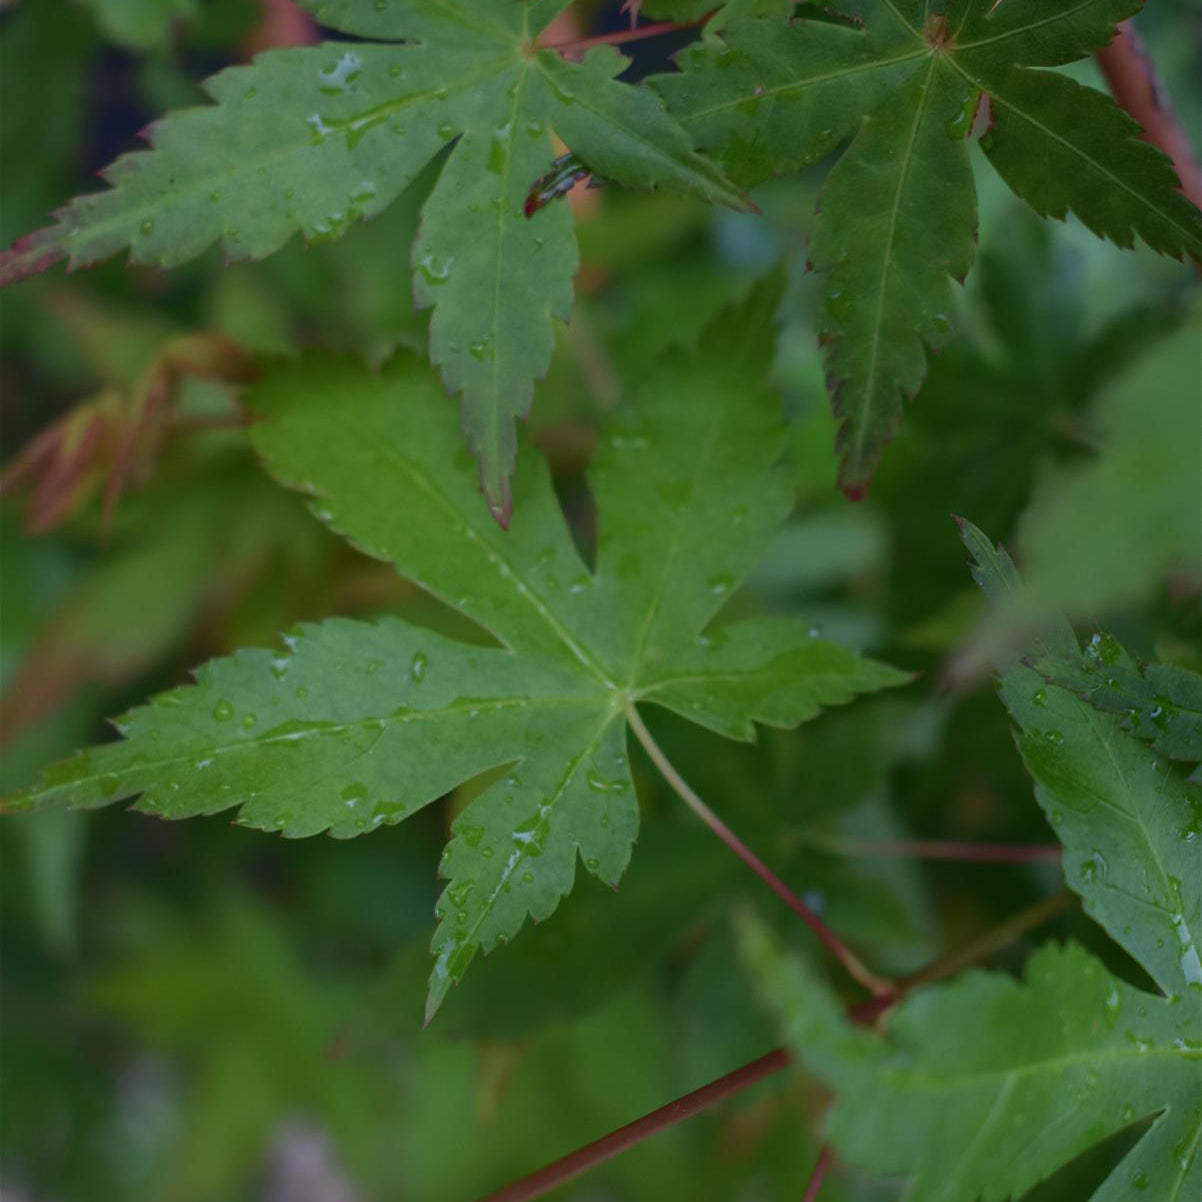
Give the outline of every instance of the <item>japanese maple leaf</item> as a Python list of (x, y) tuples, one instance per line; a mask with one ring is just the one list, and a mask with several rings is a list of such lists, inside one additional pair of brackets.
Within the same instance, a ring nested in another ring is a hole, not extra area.
[(840, 483), (848, 495), (860, 496), (926, 372), (926, 348), (945, 344), (957, 309), (952, 280), (963, 281), (973, 262), (978, 212), (968, 142), (983, 97), (988, 99), (989, 124), (980, 145), (1007, 185), (1041, 215), (1062, 218), (1071, 212), (1096, 234), (1129, 248), (1138, 236), (1161, 254), (1202, 257), (1202, 213), (1181, 194), (1171, 160), (1140, 137), (1140, 127), (1106, 95), (1048, 69), (1085, 57), (1111, 40), (1115, 24), (1141, 8), (1141, 0), (1082, 0), (1054, 5), (1041, 0), (865, 0), (841, 4), (842, 11), (788, 24), (767, 20), (731, 21), (718, 39), (700, 43), (682, 55), (682, 72), (653, 80), (676, 116), (734, 180), (746, 185), (811, 164), (849, 143), (825, 181), (809, 255), (811, 264), (826, 273), (822, 334), (842, 459)]
[(367, 553), (385, 560), (488, 632), (491, 644), (462, 642), (394, 618), (371, 623), (336, 618), (289, 635), (285, 654), (249, 649), (201, 668), (193, 685), (167, 693), (117, 722), (126, 740), (88, 750), (50, 770), (8, 807), (103, 805), (141, 793), (138, 809), (173, 819), (240, 806), (240, 823), (292, 835), (351, 836), (407, 817), (469, 778), (499, 767), (509, 769), (456, 818), (441, 868), (449, 882), (440, 902), (430, 1013), (476, 955), (512, 938), (527, 917), (546, 919), (573, 885), (577, 858), (598, 878), (616, 887), (631, 854), (639, 811), (627, 758), (627, 729), (641, 704), (658, 704), (729, 738), (751, 739), (756, 721), (786, 728), (865, 691), (903, 682), (905, 675), (812, 635), (807, 623), (780, 617), (714, 621), (791, 507), (791, 473), (781, 461), (788, 435), (777, 396), (750, 383), (772, 350), (771, 303), (762, 296), (714, 330), (696, 360), (672, 359), (648, 380), (643, 399), (614, 413), (590, 473), (599, 530), (595, 567), (584, 563), (557, 504), (544, 461), (528, 452), (515, 478), (516, 523), (505, 533), (476, 501), (473, 470), (436, 381), (422, 365), (403, 357), (378, 376), (345, 362), (318, 358), (278, 371), (251, 395), (256, 443), (275, 476), (313, 495), (317, 515)]
[(418, 303), (433, 308), (429, 351), (450, 391), (461, 396), (465, 435), (480, 460), (480, 480), (499, 520), (507, 520), (511, 501), (508, 481), (516, 450), (515, 419), (528, 413), (534, 380), (547, 368), (553, 341), (553, 318), (567, 318), (578, 259), (570, 210), (550, 205), (528, 220), (522, 210), (528, 191), (553, 160), (552, 129), (590, 170), (615, 183), (692, 195), (744, 208), (743, 194), (692, 149), (690, 139), (653, 92), (616, 81), (628, 61), (608, 47), (597, 47), (578, 64), (536, 46), (537, 35), (567, 0), (306, 0), (322, 23), (367, 40), (269, 51), (249, 66), (224, 70), (205, 85), (216, 104), (177, 112), (147, 129), (152, 149), (120, 157), (103, 174), (111, 190), (76, 199), (57, 213), (55, 224), (23, 238), (0, 258), (0, 282), (11, 282), (65, 259), (75, 269), (128, 249), (131, 263), (176, 266), (220, 241), (227, 261), (268, 256), (298, 231), (310, 242), (337, 237), (353, 222), (378, 214), (443, 148), (452, 147), (430, 196), (412, 254)]
[[(1191, 1202), (1202, 1194), (1202, 1115), (1197, 1102), (1202, 1063), (1202, 884), (1197, 868), (1197, 839), (1202, 826), (1202, 793), (1181, 768), (1123, 729), (1120, 716), (1101, 711), (1020, 663), (1004, 667), (1000, 694), (1015, 724), (1018, 747), (1036, 784), (1036, 798), (1064, 846), (1064, 877), (1089, 913), (1148, 974), (1151, 990), (1128, 983), (1081, 946), (1048, 944), (1031, 956), (1021, 982), (999, 973), (972, 970), (944, 986), (918, 991), (891, 1016), (883, 1035), (848, 1026), (833, 996), (796, 961), (784, 957), (761, 928), (748, 924), (743, 934), (748, 959), (799, 1057), (832, 1086), (838, 1099), (829, 1121), (830, 1138), (846, 1162), (874, 1172), (909, 1176), (913, 1202), (999, 1202), (1018, 1197), (1102, 1140), (1137, 1123), (1148, 1125), (1092, 1196), (1092, 1202)], [(1018, 586), (1012, 563), (975, 528), (964, 524), (965, 539), (976, 560), (975, 576), (995, 599)], [(1066, 655), (1076, 647), (1070, 630), (1060, 627), (1046, 638), (1042, 653)]]

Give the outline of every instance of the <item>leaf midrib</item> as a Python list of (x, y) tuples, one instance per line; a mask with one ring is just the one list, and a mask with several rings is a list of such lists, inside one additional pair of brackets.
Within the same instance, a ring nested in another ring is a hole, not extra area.
[(791, 91), (803, 91), (812, 86), (879, 70), (931, 55), (929, 47), (923, 47), (894, 57), (861, 64), (831, 72), (764, 88), (763, 92), (756, 92), (752, 95), (742, 95), (705, 108), (692, 111), (683, 118), (685, 124), (689, 125), (704, 117), (745, 103), (749, 100), (772, 98)]
[[(621, 710), (610, 709), (593, 736), (570, 762), (554, 793), (539, 805), (551, 809), (558, 805), (586, 758), (593, 754), (613, 722), (619, 718)], [(474, 942), (480, 927), (491, 914), (504, 887), (521, 864), (532, 856), (524, 845), (518, 845), (518, 854), (507, 863), (494, 888), (481, 908), (477, 917), (463, 937), (464, 942), (454, 944), (455, 949)], [(458, 940), (461, 934), (452, 931), (451, 938)]]
[[(529, 62), (524, 60), (521, 65), (509, 117), (509, 142), (506, 148), (504, 169), (499, 178), (499, 202), (496, 220), (496, 259), (489, 339), (491, 349), (490, 442), (491, 452), (483, 458), (499, 464), (502, 439), (501, 429), (502, 423), (512, 420), (507, 413), (502, 419), (500, 402), (501, 388), (499, 373), (500, 347), (500, 314), (506, 224), (508, 209), (506, 204), (514, 144), (517, 138), (518, 113), (521, 106), (522, 95), (529, 77)], [(528, 34), (528, 8), (523, 5), (524, 30)], [(512, 465), (506, 464), (506, 475)]]
[(934, 71), (938, 61), (932, 54), (907, 146), (901, 162), (901, 168), (890, 214), (889, 226), (877, 295), (876, 314), (873, 323), (867, 374), (870, 385), (864, 396), (864, 406), (855, 427), (855, 438), (846, 458), (849, 463), (856, 465), (858, 475), (877, 399), (884, 382), (877, 377), (876, 366), (880, 351), (888, 279), (893, 269), (893, 251), (902, 196), (908, 181), (913, 152), (928, 103)]
[(999, 1078), (1010, 1083), (1024, 1077), (1053, 1072), (1083, 1064), (1094, 1066), (1120, 1063), (1130, 1060), (1146, 1063), (1152, 1060), (1163, 1059), (1185, 1062), (1198, 1059), (1175, 1048), (1147, 1048), (1144, 1052), (1133, 1046), (1129, 1048), (1115, 1048), (1103, 1051), (1087, 1050), (1032, 1063), (980, 1071), (956, 1077), (937, 1077), (919, 1068), (885, 1069), (882, 1075), (886, 1081), (891, 1079), (899, 1084), (893, 1086), (899, 1095), (914, 1089), (920, 1089), (927, 1092), (948, 1092), (997, 1081)]
[[(519, 574), (478, 532), (472, 524), (473, 516), (465, 516), (442, 491), (414, 463), (386, 441), (380, 439), (360, 415), (348, 413), (342, 420), (354, 422), (373, 446), (377, 446), (383, 455), (403, 470), (416, 486), (448, 514), (459, 521), (465, 537), (481, 550), (502, 580), (511, 580), (518, 594), (539, 616), (576, 660), (609, 692), (618, 687), (587, 649), (576, 641), (547, 604), (523, 579)], [(420, 573), (414, 572), (410, 578), (420, 581)]]
[[(345, 733), (362, 728), (386, 729), (391, 725), (400, 725), (474, 711), (497, 711), (505, 709), (545, 708), (552, 709), (570, 706), (599, 707), (599, 699), (579, 696), (537, 698), (509, 698), (486, 701), (477, 700), (430, 710), (407, 710), (383, 716), (370, 716), (343, 723), (321, 723), (320, 719), (296, 718), (288, 721), (315, 722), (313, 728), (274, 735), (270, 730), (261, 735), (225, 744), (209, 745), (155, 760), (141, 759), (135, 766), (137, 771), (155, 770), (194, 760), (198, 757), (214, 757), (245, 750), (258, 750), (275, 744), (298, 743), (307, 739)], [(41, 790), (30, 790), (30, 795), (45, 799), (60, 791), (71, 790), (94, 783), (111, 774), (111, 768), (77, 777)], [(121, 748), (129, 744), (122, 742), (100, 746), (96, 751), (103, 752), (106, 747)]]
[[(1130, 808), (1129, 819), (1137, 828), (1147, 848), (1150, 859), (1155, 866), (1165, 889), (1169, 891), (1169, 873), (1162, 863), (1159, 852), (1136, 800), (1136, 795), (1128, 776), (1121, 766), (1109, 738), (1104, 733), (1099, 723), (1100, 714), (1086, 702), (1075, 699), (1083, 708), (1085, 718), (1095, 738), (1103, 746), (1112, 774), (1128, 800)], [(1182, 896), (1182, 913), (1178, 916), (1157, 902), (1154, 907), (1174, 920), (1178, 917), (1185, 924), (1185, 900)], [(1190, 929), (1191, 941), (1196, 951), (1202, 952), (1198, 933)], [(1183, 979), (1175, 979), (1172, 985), (1184, 987), (1186, 983)], [(1126, 813), (1111, 802), (1110, 808), (1119, 813)], [(1143, 957), (1138, 955), (1141, 964), (1147, 965)], [(1109, 724), (1113, 735), (1113, 718)]]
[[(953, 50), (957, 52), (976, 50), (1027, 33), (1044, 26), (1073, 16), (1078, 12), (1097, 3), (1097, 0), (1081, 0), (1073, 8), (1057, 12), (1026, 25), (975, 42), (965, 43), (953, 42)], [(960, 27), (961, 30), (972, 14), (971, 7), (966, 6), (965, 17)], [(1086, 57), (1085, 53), (1076, 56), (1076, 58)], [(988, 14), (986, 20), (990, 19)]]
[[(689, 503), (706, 471), (726, 415), (724, 406), (711, 403), (706, 408), (707, 414), (713, 418), (700, 453), (692, 457), (689, 498), (674, 518), (671, 537), (668, 543), (666, 553), (661, 555), (661, 568), (639, 630), (632, 653), (626, 689), (631, 694), (639, 697), (638, 680), (648, 637), (655, 619), (659, 613), (676, 558), (681, 548), (681, 536), (689, 524), (687, 519), (693, 515)], [(732, 390), (727, 390), (724, 395), (729, 397)]]
[[(80, 214), (79, 221), (62, 232), (61, 243), (70, 251), (75, 241), (114, 235), (124, 237), (122, 231), (137, 224), (140, 219), (159, 215), (167, 204), (211, 189), (253, 169), (274, 166), (286, 159), (313, 149), (324, 142), (314, 143), (311, 130), (307, 127), (304, 141), (282, 147), (276, 146), (264, 157), (257, 157), (189, 181), (187, 189), (177, 187), (168, 195), (156, 194), (137, 207), (121, 206), (116, 214), (105, 220), (89, 221), (81, 206), (89, 200), (114, 202), (109, 198), (129, 195), (123, 179), (105, 192), (94, 193), (73, 202), (66, 212), (64, 225), (75, 212)], [(457, 91), (474, 85), (512, 66), (513, 58), (507, 57), (443, 87)], [(394, 101), (388, 115), (407, 106), (434, 97), (438, 92), (427, 91)], [(126, 154), (116, 161), (163, 153), (153, 146)], [(202, 108), (201, 112), (218, 112), (225, 106), (219, 102)], [(205, 243), (206, 247), (224, 235), (219, 230)], [(339, 129), (351, 126), (356, 118), (339, 123)], [(293, 219), (292, 228), (302, 229), (302, 223)], [(133, 235), (126, 238), (124, 245), (133, 246)], [(384, 106), (378, 106), (372, 113), (380, 112)]]
[[(1181, 225), (1171, 214), (1167, 213), (1082, 149), (1045, 125), (1029, 112), (1021, 108), (997, 89), (980, 80), (956, 61), (956, 55), (948, 55), (948, 60), (959, 73), (976, 87), (988, 94), (993, 102), (1006, 108), (1050, 139), (1056, 142), (1100, 174), (1132, 199), (1165, 222), (1182, 237), (1185, 246), (1199, 246), (1198, 233)], [(1027, 72), (1066, 80), (1072, 86), (1082, 87), (1067, 77), (1057, 73), (1018, 66), (1013, 69), (1020, 75)], [(1146, 234), (1133, 222), (1129, 222), (1133, 230), (1147, 241)]]

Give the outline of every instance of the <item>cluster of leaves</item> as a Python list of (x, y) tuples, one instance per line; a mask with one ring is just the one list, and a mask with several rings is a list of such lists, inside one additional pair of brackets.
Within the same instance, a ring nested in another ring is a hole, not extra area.
[(111, 191), (78, 199), (58, 212), (56, 224), (20, 239), (4, 257), (0, 281), (15, 281), (65, 258), (75, 268), (128, 249), (131, 262), (174, 266), (220, 240), (227, 261), (267, 256), (299, 230), (310, 241), (338, 237), (350, 223), (378, 214), (451, 142), (413, 251), (416, 302), (433, 308), (429, 353), (451, 393), (462, 396), (465, 432), (495, 516), (508, 522), (515, 419), (529, 412), (533, 381), (547, 370), (554, 318), (567, 318), (578, 260), (570, 216), (563, 206), (525, 203), (552, 161), (552, 130), (589, 172), (629, 187), (659, 189), (743, 208), (750, 204), (739, 188), (814, 162), (851, 139), (824, 188), (809, 261), (828, 273), (823, 324), (846, 492), (859, 496), (925, 374), (925, 346), (943, 345), (954, 323), (951, 279), (963, 280), (973, 261), (977, 210), (967, 141), (982, 101), (991, 115), (981, 146), (1006, 183), (1041, 216), (1075, 214), (1098, 235), (1130, 247), (1137, 236), (1162, 254), (1202, 256), (1202, 214), (1180, 194), (1172, 164), (1107, 97), (1046, 69), (1083, 58), (1106, 43), (1140, 0), (1091, 0), (1050, 16), (1034, 1), (958, 0), (937, 11), (914, 0), (888, 0), (784, 23), (789, 6), (722, 12), (710, 39), (685, 55), (682, 70), (638, 89), (617, 80), (628, 62), (611, 47), (594, 47), (579, 64), (537, 42), (567, 0), (476, 0), (429, 6), (409, 0), (305, 0), (322, 22), (364, 41), (275, 52), (209, 81), (214, 106), (182, 112), (149, 128), (152, 151), (123, 156), (103, 172)]
[[(874, 1172), (912, 1176), (911, 1196), (957, 1200), (1017, 1197), (1101, 1141), (1138, 1123), (1150, 1124), (1092, 1196), (1098, 1202), (1140, 1194), (1165, 1201), (1195, 1197), (1202, 1188), (1202, 1115), (1196, 1102), (1202, 1048), (1202, 895), (1195, 863), (1202, 824), (1202, 791), (1160, 749), (1181, 753), (1196, 732), (1202, 676), (1160, 665), (1141, 674), (1111, 635), (1094, 635), (1083, 655), (1066, 627), (1047, 634), (1037, 664), (1072, 687), (1101, 676), (1081, 697), (1021, 663), (1004, 667), (999, 686), (1040, 805), (1064, 847), (1064, 876), (1089, 913), (1148, 976), (1134, 985), (1079, 946), (1048, 944), (1031, 957), (1022, 980), (974, 970), (948, 985), (918, 992), (891, 1017), (884, 1035), (857, 1030), (844, 1019), (832, 994), (756, 925), (744, 924), (745, 953), (798, 1055), (835, 1089), (839, 1101), (828, 1126), (832, 1140), (848, 1161)], [(1014, 565), (973, 526), (964, 526), (978, 582), (997, 601), (1018, 588)], [(1159, 682), (1166, 696), (1131, 684)]]

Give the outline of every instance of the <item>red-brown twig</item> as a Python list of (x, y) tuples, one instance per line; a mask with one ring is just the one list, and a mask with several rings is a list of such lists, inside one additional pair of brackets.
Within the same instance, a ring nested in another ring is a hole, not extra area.
[(947, 978), (968, 967), (986, 959), (1005, 946), (1054, 917), (1074, 901), (1074, 895), (1065, 889), (1038, 901), (982, 935), (979, 939), (937, 960), (902, 979), (898, 986), (898, 998)]
[[(599, 1165), (654, 1134), (708, 1108), (790, 1065), (793, 1061), (787, 1049), (778, 1049), (648, 1114), (482, 1199), (481, 1202), (532, 1202), (550, 1190)], [(936, 982), (993, 953), (1001, 946), (1052, 917), (1072, 900), (1067, 891), (1042, 899), (970, 945), (938, 960), (908, 977), (891, 994), (875, 996), (848, 1008), (847, 1017), (858, 1025), (869, 1026), (913, 989)], [(812, 1201), (832, 1161), (829, 1152), (823, 1166), (821, 1153), (805, 1197)]]
[(554, 51), (566, 56), (581, 55), (596, 46), (613, 45), (660, 36), (675, 32), (696, 28), (705, 22), (711, 14), (707, 14), (690, 22), (673, 22), (667, 21), (640, 26), (630, 29), (545, 45), (539, 48)]
[(809, 840), (818, 847), (851, 857), (928, 859), (962, 863), (1025, 864), (1060, 860), (1062, 847), (1052, 844), (1015, 844), (944, 840), (875, 840), (816, 835)]
[(816, 1202), (820, 1191), (833, 1161), (833, 1154), (829, 1146), (824, 1146), (820, 1151), (805, 1192), (802, 1202)]
[(746, 1088), (781, 1070), (792, 1061), (787, 1051), (778, 1049), (658, 1109), (487, 1197), (481, 1202), (527, 1202), (568, 1181), (661, 1130), (703, 1111), (729, 1096)]
[(1145, 138), (1167, 154), (1173, 162), (1185, 196), (1202, 209), (1202, 170), (1180, 125), (1153, 63), (1131, 21), (1120, 23), (1116, 36), (1108, 46), (1097, 52), (1096, 59), (1114, 99), (1143, 127)]

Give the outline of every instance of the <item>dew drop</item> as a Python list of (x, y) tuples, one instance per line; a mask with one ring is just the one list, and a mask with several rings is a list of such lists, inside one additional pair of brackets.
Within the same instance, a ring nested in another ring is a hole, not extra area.
[(435, 261), (431, 255), (425, 255), (419, 263), (418, 268), (427, 284), (434, 286), (445, 284), (450, 274), (450, 262), (440, 264)]
[(361, 73), (362, 61), (358, 54), (347, 50), (331, 67), (320, 72), (319, 77), (320, 90), (327, 94), (336, 94), (350, 91), (354, 81)]
[(346, 786), (342, 791), (341, 796), (348, 808), (353, 808), (368, 797), (369, 791), (366, 785), (362, 783), (356, 782)]
[(1085, 652), (1087, 659), (1103, 666), (1113, 665), (1120, 657), (1122, 653), (1120, 645), (1114, 637), (1104, 632), (1095, 632), (1091, 637), (1086, 647)]
[(828, 293), (825, 303), (826, 312), (837, 322), (848, 322), (853, 315), (855, 310), (853, 302), (840, 290), (835, 289)]

